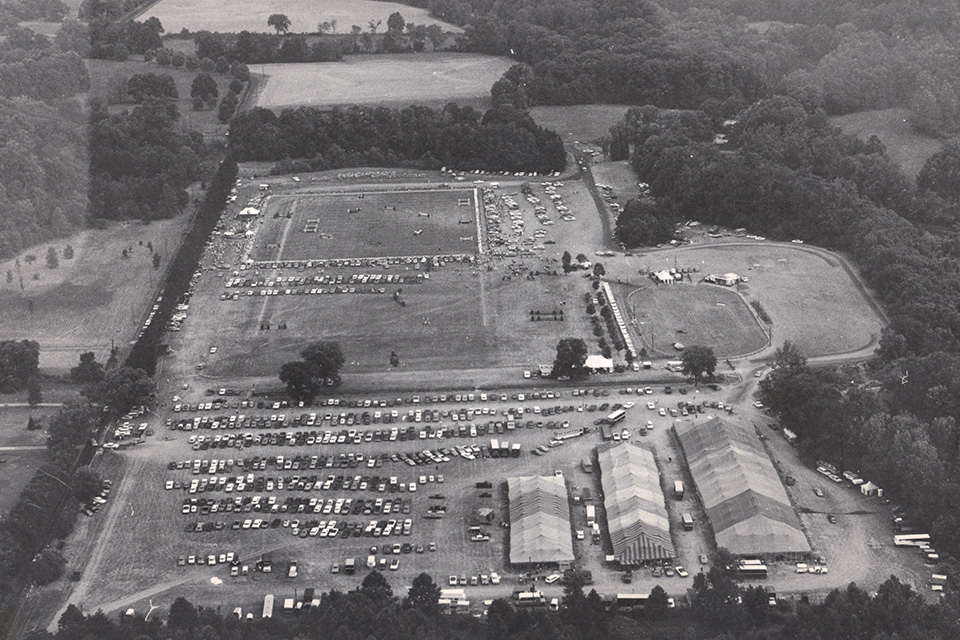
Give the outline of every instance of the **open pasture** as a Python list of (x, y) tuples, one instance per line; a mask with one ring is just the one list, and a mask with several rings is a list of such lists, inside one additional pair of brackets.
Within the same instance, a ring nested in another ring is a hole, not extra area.
[(255, 0), (232, 0), (228, 6), (214, 0), (161, 0), (141, 13), (137, 19), (142, 20), (155, 16), (160, 20), (167, 33), (177, 33), (186, 28), (192, 32), (204, 30), (226, 33), (238, 33), (242, 31), (274, 33), (274, 29), (266, 23), (269, 16), (278, 13), (286, 15), (291, 21), (290, 33), (311, 33), (317, 31), (317, 25), (322, 22), (336, 22), (336, 33), (349, 33), (354, 24), (368, 31), (370, 22), (382, 21), (381, 32), (385, 31), (388, 16), (399, 11), (407, 23), (422, 25), (438, 25), (446, 31), (461, 32), (458, 27), (432, 18), (427, 10), (397, 3), (368, 0), (270, 0), (266, 2)]
[[(772, 320), (772, 343), (777, 346), (789, 339), (809, 357), (846, 353), (867, 347), (875, 342), (886, 322), (868, 298), (869, 293), (848, 273), (840, 257), (825, 250), (791, 244), (744, 241), (718, 245), (696, 245), (653, 252), (629, 260), (648, 269), (659, 270), (676, 266), (700, 269), (692, 276), (696, 281), (709, 274), (736, 273), (749, 279), (740, 285), (740, 292), (748, 302), (758, 300)], [(677, 327), (654, 328), (658, 345), (668, 343), (665, 337)], [(693, 340), (678, 338), (683, 344), (697, 344)], [(673, 287), (692, 288), (685, 284)]]
[(477, 251), (476, 196), (474, 189), (463, 190), (374, 191), (330, 194), (273, 196), (267, 202), (263, 225), (258, 231), (251, 258), (255, 260), (304, 260), (447, 254), (471, 254)]
[(912, 130), (907, 120), (908, 109), (893, 109), (866, 111), (830, 118), (830, 124), (839, 127), (845, 133), (857, 136), (865, 140), (875, 134), (884, 144), (888, 154), (903, 170), (907, 175), (915, 177), (922, 168), (927, 159), (942, 148), (942, 140), (921, 135)]
[[(186, 215), (177, 218), (144, 225), (132, 223), (114, 225), (105, 230), (89, 230), (31, 248), (14, 258), (0, 264), (0, 273), (12, 272), (12, 282), (0, 277), (0, 339), (34, 339), (41, 345), (40, 368), (62, 371), (76, 365), (81, 352), (94, 351), (101, 363), (108, 357), (112, 341), (120, 347), (133, 338), (162, 278), (167, 261), (174, 252), (188, 221)], [(47, 247), (53, 247), (59, 256), (59, 266), (53, 270), (46, 267)], [(148, 242), (161, 257), (161, 269), (154, 269)], [(74, 258), (64, 258), (63, 251), (68, 243), (74, 250)], [(129, 253), (126, 259), (122, 254), (124, 248)]]
[(531, 115), (538, 125), (555, 131), (567, 142), (575, 141), (586, 142), (591, 142), (609, 134), (609, 128), (622, 119), (629, 107), (621, 105), (578, 105), (574, 106), (541, 106), (535, 107), (530, 110)]
[(693, 286), (682, 285), (660, 286), (652, 285), (633, 292), (628, 296), (628, 307), (637, 323), (644, 323), (641, 327), (645, 347), (661, 354), (678, 354), (672, 346), (676, 341), (685, 345), (702, 345), (712, 347), (717, 357), (731, 357), (755, 351), (767, 345), (767, 339), (748, 307), (735, 292), (716, 286), (704, 284)]
[(364, 55), (348, 56), (340, 62), (276, 64), (258, 65), (252, 70), (267, 77), (257, 97), (257, 106), (273, 109), (292, 106), (332, 106), (356, 104), (394, 104), (400, 106), (414, 104), (440, 107), (449, 102), (461, 102), (465, 99), (489, 98), (490, 87), (513, 65), (511, 59), (476, 54), (428, 53), (415, 55)]

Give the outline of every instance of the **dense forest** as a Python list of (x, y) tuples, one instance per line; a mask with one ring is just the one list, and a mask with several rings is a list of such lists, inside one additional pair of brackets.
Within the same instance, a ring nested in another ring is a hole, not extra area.
[(463, 169), (551, 172), (563, 168), (566, 159), (562, 142), (557, 134), (536, 125), (528, 113), (507, 105), (484, 113), (450, 103), (441, 110), (413, 106), (402, 109), (354, 107), (324, 111), (308, 107), (283, 110), (279, 116), (266, 109), (256, 108), (233, 118), (230, 129), (231, 150), (239, 160), (280, 160), (276, 172), (320, 170), (356, 166), (407, 166), (427, 168), (453, 167)]
[(481, 52), (514, 57), (520, 64), (493, 87), (493, 100), (525, 106), (548, 104), (615, 103), (690, 109), (719, 109), (729, 116), (756, 99), (781, 94), (824, 108), (831, 114), (898, 106), (911, 108), (913, 126), (925, 134), (952, 134), (960, 131), (960, 6), (950, 0), (904, 3), (866, 0), (779, 2), (752, 0), (674, 0), (626, 2), (622, 0), (575, 0), (545, 3), (531, 0), (504, 3), (493, 0), (405, 0), (407, 4), (429, 8), (435, 16), (465, 27), (472, 47)]
[(98, 612), (85, 616), (72, 604), (59, 620), (57, 633), (36, 630), (25, 637), (31, 640), (72, 640), (79, 637), (100, 640), (164, 640), (170, 638), (186, 640), (272, 640), (336, 638), (340, 640), (413, 640), (451, 638), (466, 640), (598, 640), (612, 636), (624, 638), (642, 637), (654, 640), (688, 640), (696, 638), (767, 640), (890, 640), (945, 640), (958, 637), (960, 630), (960, 603), (953, 593), (936, 606), (928, 605), (909, 587), (891, 577), (872, 595), (853, 585), (830, 593), (821, 604), (783, 602), (772, 609), (762, 587), (739, 588), (720, 568), (697, 575), (690, 609), (668, 609), (666, 592), (655, 586), (644, 612), (607, 611), (595, 590), (586, 595), (578, 585), (566, 586), (560, 613), (515, 609), (505, 600), (493, 600), (484, 619), (440, 615), (437, 605), (440, 589), (426, 573), (417, 577), (406, 594), (395, 596), (387, 579), (377, 571), (370, 572), (356, 589), (346, 592), (332, 591), (321, 596), (318, 605), (295, 617), (256, 618), (242, 621), (178, 598), (170, 607), (165, 621), (158, 616), (145, 622), (141, 616), (112, 618)]

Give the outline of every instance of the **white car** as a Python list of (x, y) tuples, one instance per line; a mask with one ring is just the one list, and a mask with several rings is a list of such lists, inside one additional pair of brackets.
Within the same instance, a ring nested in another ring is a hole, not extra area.
[[(656, 408), (655, 403), (651, 401), (646, 403), (648, 404), (646, 405), (649, 410), (655, 410)], [(660, 410), (663, 411), (663, 409)]]
[(561, 576), (562, 575), (558, 574), (555, 573), (548, 576), (545, 579), (545, 583), (548, 584), (552, 584), (560, 580)]
[(583, 530), (577, 530), (576, 532), (576, 536), (577, 540), (583, 540), (585, 539), (585, 535)]

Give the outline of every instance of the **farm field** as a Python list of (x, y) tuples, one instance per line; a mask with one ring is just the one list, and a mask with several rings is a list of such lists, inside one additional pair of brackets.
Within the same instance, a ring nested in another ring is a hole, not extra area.
[(271, 197), (264, 212), (264, 221), (256, 236), (256, 242), (250, 256), (253, 260), (305, 260), (394, 256), (420, 256), (440, 254), (474, 254), (477, 248), (477, 205), (474, 189), (467, 190), (395, 191), (360, 191), (340, 194), (277, 196)]
[(435, 24), (450, 32), (462, 32), (458, 27), (432, 18), (427, 10), (397, 3), (368, 0), (271, 0), (264, 2), (253, 0), (235, 0), (230, 3), (228, 12), (224, 10), (224, 5), (214, 0), (160, 0), (135, 18), (141, 21), (154, 16), (160, 20), (167, 33), (177, 33), (184, 29), (194, 32), (203, 30), (226, 33), (237, 33), (242, 31), (274, 33), (274, 29), (266, 24), (270, 14), (282, 13), (291, 20), (290, 33), (311, 33), (317, 31), (317, 25), (324, 21), (337, 21), (337, 33), (349, 33), (353, 25), (361, 26), (366, 31), (370, 21), (383, 20), (382, 28), (385, 32), (388, 15), (399, 11), (407, 23), (427, 26)]
[[(133, 60), (122, 62), (89, 58), (86, 62), (91, 84), (90, 95), (109, 99), (110, 95), (115, 92), (120, 83), (135, 74), (150, 73), (171, 75), (175, 82), (179, 98), (177, 104), (182, 124), (207, 136), (222, 136), (228, 129), (228, 125), (218, 123), (216, 108), (193, 111), (191, 96), (191, 84), (200, 71), (188, 71), (182, 68), (162, 67), (157, 64)], [(216, 80), (220, 98), (228, 92), (232, 77), (224, 74), (211, 73), (210, 75)], [(132, 108), (132, 104), (119, 104), (112, 108), (116, 109)]]
[(942, 148), (942, 140), (921, 135), (913, 131), (907, 121), (908, 109), (888, 109), (861, 112), (830, 118), (830, 124), (839, 127), (845, 133), (855, 135), (865, 140), (874, 134), (883, 142), (890, 158), (897, 162), (907, 175), (916, 177), (927, 159)]
[[(445, 53), (428, 53), (413, 55), (392, 54), (347, 56), (343, 61), (326, 63), (259, 64), (253, 71), (267, 76), (257, 95), (257, 106), (273, 109), (292, 106), (332, 106), (356, 104), (392, 104), (403, 106), (414, 104), (438, 107), (452, 101), (457, 103), (463, 99), (489, 99), (490, 88), (513, 64), (508, 58), (469, 54)], [(369, 78), (376, 78), (377, 82), (369, 82)]]
[(642, 329), (644, 345), (656, 354), (680, 356), (672, 346), (674, 342), (690, 345), (702, 345), (712, 347), (718, 358), (733, 357), (753, 352), (766, 346), (767, 338), (744, 301), (733, 291), (707, 284), (691, 285), (658, 286), (651, 283), (648, 287), (632, 292), (627, 299), (627, 305), (637, 323), (646, 322)]
[(591, 142), (609, 134), (609, 128), (621, 120), (629, 107), (618, 105), (578, 105), (576, 106), (538, 106), (530, 109), (531, 116), (539, 125), (557, 132), (567, 142), (575, 141), (586, 142)]
[[(174, 252), (188, 221), (186, 216), (149, 224), (116, 224), (105, 230), (89, 230), (29, 249), (14, 258), (0, 264), (0, 271), (13, 273), (12, 281), (0, 280), (0, 339), (32, 339), (41, 343), (40, 367), (62, 372), (77, 364), (81, 352), (94, 351), (101, 363), (108, 357), (112, 341), (121, 347), (133, 338), (161, 280), (166, 262)], [(60, 256), (58, 269), (47, 269), (45, 261), (48, 247), (54, 247)], [(149, 242), (164, 260), (159, 270), (153, 268)], [(63, 249), (69, 243), (75, 251), (73, 259), (63, 259)], [(27, 255), (35, 256), (35, 261), (28, 263)], [(121, 257), (126, 247), (130, 258)], [(21, 291), (19, 283), (21, 277), (25, 288)]]
[[(740, 285), (740, 292), (748, 302), (758, 300), (772, 319), (771, 344), (779, 346), (785, 340), (791, 340), (809, 357), (847, 353), (875, 344), (886, 322), (875, 310), (844, 268), (839, 257), (825, 250), (786, 243), (763, 243), (746, 241), (718, 244), (695, 244), (676, 249), (655, 250), (639, 256), (615, 258), (606, 263), (608, 274), (645, 286), (650, 280), (636, 273), (637, 269), (656, 270), (678, 267), (700, 269), (692, 277), (697, 280), (708, 274), (734, 272), (750, 280)], [(658, 327), (656, 341), (667, 343), (667, 333), (661, 334)], [(672, 327), (663, 327), (664, 331), (673, 331)]]

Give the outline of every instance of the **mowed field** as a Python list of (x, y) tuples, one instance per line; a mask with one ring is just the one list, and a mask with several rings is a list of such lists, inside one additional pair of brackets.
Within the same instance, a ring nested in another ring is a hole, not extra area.
[(235, 33), (242, 31), (274, 33), (274, 29), (266, 24), (270, 15), (278, 13), (286, 15), (291, 21), (290, 33), (316, 33), (318, 23), (336, 21), (338, 33), (349, 33), (354, 24), (368, 31), (368, 22), (382, 20), (381, 33), (385, 31), (388, 16), (399, 11), (406, 22), (421, 25), (437, 24), (446, 31), (462, 32), (458, 27), (432, 18), (427, 10), (396, 3), (365, 0), (233, 0), (227, 5), (216, 0), (161, 0), (136, 17), (141, 21), (153, 16), (160, 20), (167, 33), (176, 33), (184, 29), (194, 32), (205, 30), (214, 32)]
[(756, 351), (767, 345), (767, 338), (744, 301), (733, 291), (709, 284), (662, 286), (652, 285), (633, 292), (628, 296), (628, 306), (635, 320), (646, 323), (641, 329), (645, 346), (660, 354), (679, 354), (672, 346), (675, 341), (686, 345), (702, 345), (711, 347), (719, 358), (738, 356)]
[[(607, 271), (620, 273), (624, 263), (655, 270), (679, 267), (696, 267), (700, 271), (692, 276), (697, 280), (708, 274), (733, 272), (748, 277), (748, 282), (741, 285), (740, 292), (749, 301), (758, 300), (772, 319), (772, 343), (778, 347), (785, 339), (794, 342), (809, 357), (846, 353), (864, 348), (876, 343), (885, 321), (870, 304), (865, 294), (851, 278), (837, 255), (821, 249), (789, 244), (744, 241), (726, 244), (691, 245), (680, 249), (666, 249), (608, 263)], [(677, 327), (655, 328), (657, 344)], [(686, 344), (695, 344), (690, 340), (680, 340)], [(673, 286), (691, 287), (685, 284)]]
[(586, 142), (591, 142), (609, 134), (609, 128), (621, 120), (629, 107), (621, 105), (578, 105), (574, 106), (541, 106), (535, 107), (530, 110), (531, 115), (538, 124), (556, 132), (567, 142), (575, 141)]
[(907, 121), (908, 109), (888, 109), (861, 112), (830, 118), (830, 124), (841, 128), (844, 133), (855, 135), (865, 140), (874, 134), (883, 142), (890, 157), (897, 162), (907, 175), (915, 177), (919, 172), (928, 158), (942, 148), (942, 140), (921, 135), (912, 130)]
[[(13, 274), (12, 282), (0, 277), (0, 339), (30, 339), (38, 341), (41, 347), (40, 368), (63, 371), (77, 364), (81, 352), (94, 351), (102, 363), (109, 354), (112, 339), (120, 347), (134, 337), (163, 274), (166, 263), (174, 253), (187, 222), (186, 215), (175, 219), (144, 225), (131, 223), (115, 225), (106, 230), (89, 230), (29, 249), (18, 256), (0, 264), (0, 272)], [(48, 247), (53, 247), (59, 255), (59, 268), (47, 269), (45, 260)], [(153, 268), (148, 242), (161, 254), (163, 262), (160, 269)], [(74, 257), (68, 260), (63, 257), (63, 249), (68, 243), (74, 248)], [(28, 254), (36, 257), (31, 265), (27, 261)], [(129, 258), (122, 258), (123, 249), (128, 249)]]
[(269, 199), (251, 256), (255, 260), (305, 260), (393, 256), (418, 256), (442, 254), (473, 254), (477, 248), (476, 202), (475, 189), (464, 190), (371, 192), (359, 192), (338, 194), (274, 196)]
[[(7, 514), (17, 499), (20, 492), (35, 472), (47, 459), (45, 431), (40, 430), (28, 431), (26, 427), (29, 417), (39, 418), (53, 412), (55, 408), (41, 408), (0, 406), (0, 513)], [(10, 396), (4, 396), (3, 402), (11, 400)]]
[(292, 106), (332, 106), (354, 104), (382, 104), (387, 103), (441, 106), (448, 102), (479, 98), (488, 99), (491, 86), (514, 64), (510, 59), (476, 54), (428, 53), (415, 55), (366, 55), (348, 56), (341, 62), (256, 65), (253, 71), (268, 76), (257, 97), (257, 106), (271, 109)]

